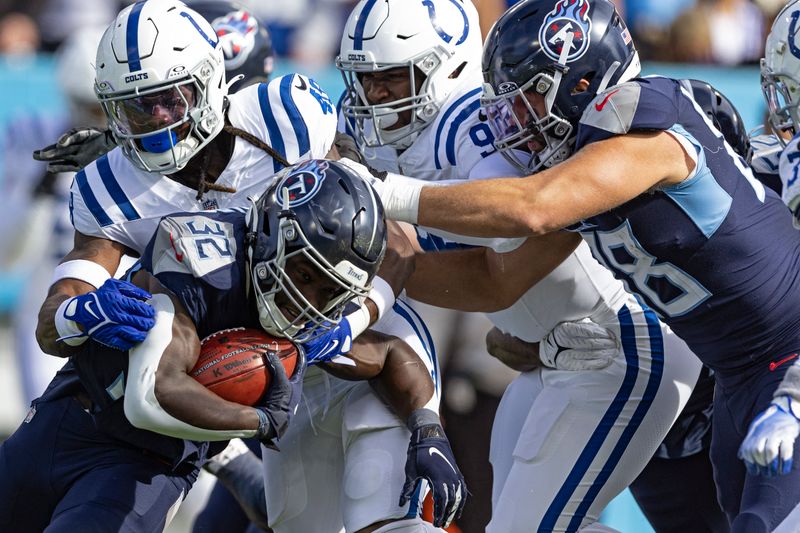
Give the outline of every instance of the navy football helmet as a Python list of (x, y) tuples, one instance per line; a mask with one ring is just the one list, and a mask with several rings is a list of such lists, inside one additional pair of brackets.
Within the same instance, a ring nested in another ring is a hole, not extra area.
[[(251, 237), (248, 251), (249, 269), (262, 327), (271, 334), (286, 337), (297, 342), (304, 342), (337, 324), (347, 303), (355, 299), (366, 297), (386, 250), (386, 228), (382, 204), (370, 185), (354, 172), (338, 162), (321, 160), (310, 160), (284, 169), (276, 178), (276, 182), (252, 207), (248, 216)], [(310, 278), (322, 279), (328, 286), (324, 300), (313, 298), (303, 291)], [(297, 276), (297, 266), (299, 262), (314, 273)]]
[(693, 79), (680, 80), (681, 85), (685, 88), (735, 151), (744, 158), (748, 159), (750, 152), (750, 145), (749, 136), (742, 118), (736, 108), (728, 98), (707, 82)]
[[(496, 140), (495, 145), (514, 165), (526, 172), (532, 172), (543, 166), (550, 167), (564, 160), (571, 154), (578, 122), (585, 109), (598, 93), (609, 87), (637, 76), (640, 72), (639, 58), (626, 25), (609, 0), (523, 0), (512, 7), (495, 23), (485, 41), (482, 68), (485, 82), (483, 104)], [(525, 94), (539, 94), (544, 100), (544, 113), (539, 117)], [(543, 146), (534, 152), (530, 144)]]
[(229, 88), (229, 92), (233, 92), (246, 86), (267, 81), (273, 71), (274, 55), (271, 38), (265, 25), (246, 9), (233, 2), (200, 0), (186, 2), (188, 6), (204, 17), (214, 28), (222, 46), (225, 62), (226, 76), (230, 83), (239, 75), (245, 76), (239, 81), (235, 81)]

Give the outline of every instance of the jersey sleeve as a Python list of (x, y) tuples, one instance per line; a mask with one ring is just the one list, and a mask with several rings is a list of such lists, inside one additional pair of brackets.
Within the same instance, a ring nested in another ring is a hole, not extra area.
[(679, 86), (671, 80), (664, 78), (643, 78), (617, 85), (597, 95), (587, 107), (579, 122), (575, 149), (578, 150), (588, 144), (635, 131), (648, 131), (669, 130), (678, 120), (678, 96)]
[(752, 154), (750, 165), (756, 178), (779, 195), (782, 193), (783, 185), (779, 172), (780, 157), (783, 150), (783, 146), (775, 135), (758, 135), (750, 139)]
[(481, 88), (475, 88), (451, 102), (439, 112), (440, 119), (430, 126), (435, 128), (433, 147), (433, 162), (436, 169), (441, 170), (449, 167), (456, 170), (451, 176), (458, 179), (466, 179), (471, 169), (485, 157), (495, 152), (493, 135), (488, 124), (484, 121), (480, 103)]
[[(333, 145), (338, 120), (335, 107), (326, 93), (313, 79), (299, 74), (289, 74), (257, 86), (258, 102), (261, 120), (260, 129), (264, 138), (287, 162), (292, 163), (311, 158), (325, 158)], [(284, 166), (276, 161), (276, 173)]]
[(128, 224), (141, 220), (142, 216), (132, 200), (135, 193), (125, 188), (123, 181), (118, 178), (120, 172), (118, 162), (122, 157), (120, 149), (103, 156), (77, 173), (71, 185), (69, 198), (70, 218), (75, 230), (87, 236), (113, 240), (135, 250), (140, 249), (129, 230)]
[(238, 271), (236, 267), (237, 245), (234, 226), (231, 222), (215, 217), (191, 214), (179, 214), (163, 218), (141, 258), (141, 267), (153, 275), (168, 289), (175, 294), (197, 326), (206, 322), (209, 310), (221, 301), (234, 285)]

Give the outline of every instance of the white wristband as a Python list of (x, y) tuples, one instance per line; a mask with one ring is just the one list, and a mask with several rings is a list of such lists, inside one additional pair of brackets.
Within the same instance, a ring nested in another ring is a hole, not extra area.
[(347, 320), (350, 326), (353, 341), (356, 338), (368, 328), (370, 324), (370, 311), (363, 303), (357, 310), (344, 317), (343, 320)]
[(54, 321), (57, 332), (59, 336), (58, 340), (70, 346), (78, 346), (84, 343), (89, 337), (81, 330), (77, 322), (66, 318), (66, 313), (69, 307), (71, 316), (73, 314), (77, 305), (77, 299), (73, 297), (65, 300), (61, 303), (56, 312)]
[(107, 270), (100, 265), (92, 261), (86, 260), (73, 260), (59, 264), (54, 271), (51, 285), (62, 279), (70, 278), (83, 281), (97, 288), (101, 287), (105, 281), (111, 277)]
[(395, 299), (394, 291), (388, 282), (387, 282), (379, 276), (375, 276), (372, 281), (372, 288), (367, 297), (376, 305), (378, 312), (378, 320), (385, 314), (386, 310), (394, 305)]
[(400, 221), (416, 224), (418, 219), (419, 201), (422, 188), (434, 184), (420, 180), (392, 173), (388, 173), (384, 181), (374, 185), (383, 203), (387, 218)]

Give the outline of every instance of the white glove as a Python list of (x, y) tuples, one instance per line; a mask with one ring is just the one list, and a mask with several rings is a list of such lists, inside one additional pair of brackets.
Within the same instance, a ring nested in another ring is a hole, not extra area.
[(607, 367), (620, 352), (620, 345), (613, 332), (587, 319), (576, 322), (564, 322), (559, 324), (540, 342), (539, 353), (542, 364), (547, 367), (559, 370), (597, 370)]
[(795, 441), (800, 431), (800, 405), (786, 394), (773, 399), (768, 408), (756, 417), (751, 423), (747, 434), (739, 449), (738, 455), (740, 459), (744, 460), (748, 473), (752, 475), (762, 475), (770, 477), (789, 473), (792, 469), (794, 446)]

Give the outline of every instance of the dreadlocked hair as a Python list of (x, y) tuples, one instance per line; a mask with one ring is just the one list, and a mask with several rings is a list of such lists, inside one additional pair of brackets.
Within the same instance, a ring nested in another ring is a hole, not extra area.
[(279, 153), (270, 146), (255, 136), (241, 129), (234, 127), (226, 120), (222, 130), (234, 136), (239, 137), (248, 142), (252, 145), (263, 150), (275, 160), (284, 166), (290, 166), (290, 163)]
[(227, 193), (235, 193), (237, 189), (214, 183), (207, 180), (207, 170), (210, 158), (210, 154), (207, 150), (203, 157), (203, 162), (201, 166), (196, 198), (197, 201), (201, 201), (206, 191), (215, 191)]

